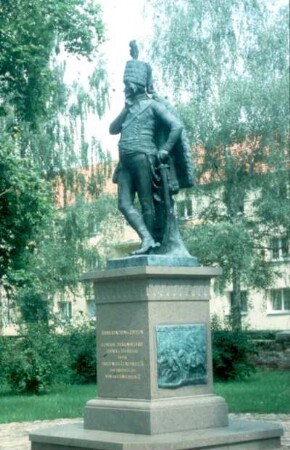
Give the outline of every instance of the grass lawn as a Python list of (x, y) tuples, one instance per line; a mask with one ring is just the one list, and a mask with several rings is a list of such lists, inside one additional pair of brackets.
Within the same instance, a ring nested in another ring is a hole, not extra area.
[(63, 418), (74, 418), (83, 416), (84, 406), (87, 401), (96, 397), (97, 388), (95, 384), (81, 385), (55, 386), (49, 394), (43, 395), (21, 395), (13, 393), (6, 387), (0, 387), (0, 423), (16, 422)]
[(214, 393), (223, 397), (227, 402), (229, 406), (229, 411), (235, 413), (244, 413), (248, 412), (255, 413), (286, 413), (290, 414), (290, 373), (285, 371), (284, 372), (272, 371), (259, 371), (253, 375), (246, 381), (221, 383), (214, 383)]
[[(96, 397), (96, 384), (85, 385), (55, 386), (49, 394), (37, 396), (35, 395), (18, 395), (13, 393), (6, 387), (0, 387), (0, 423), (28, 421), (61, 418), (69, 418), (82, 417), (85, 404), (88, 400)], [(240, 413), (245, 412), (268, 413), (290, 413), (290, 374), (286, 372), (258, 372), (245, 381), (240, 382), (214, 383), (214, 393), (221, 396), (228, 402), (230, 412)]]

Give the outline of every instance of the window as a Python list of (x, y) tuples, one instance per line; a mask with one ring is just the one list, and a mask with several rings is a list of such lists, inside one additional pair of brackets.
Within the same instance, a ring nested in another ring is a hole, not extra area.
[(270, 307), (270, 312), (289, 312), (290, 314), (290, 288), (285, 288), (281, 289), (275, 289), (271, 290)]
[(192, 199), (190, 198), (186, 198), (188, 199), (178, 201), (177, 204), (177, 213), (179, 218), (184, 219), (191, 217), (192, 217), (193, 213)]
[(62, 301), (58, 303), (58, 307), (60, 315), (61, 320), (70, 320), (72, 317), (72, 303), (68, 301)]
[(84, 293), (86, 298), (87, 312), (88, 315), (90, 320), (96, 320), (96, 302), (94, 297), (94, 293), (93, 284), (91, 283), (85, 283), (84, 286)]
[(276, 238), (272, 239), (271, 245), (272, 251), (272, 258), (275, 259), (281, 259), (285, 258), (289, 256), (289, 241), (287, 237), (278, 237), (280, 238)]
[(96, 318), (96, 301), (94, 300), (87, 300), (87, 308), (89, 317), (91, 320), (95, 320)]
[(15, 314), (15, 307), (13, 302), (12, 299), (8, 298), (1, 293), (1, 286), (0, 288), (0, 325), (5, 325), (15, 323), (16, 319)]
[[(246, 314), (248, 311), (248, 295), (247, 291), (241, 291), (241, 312), (242, 314)], [(233, 300), (233, 293), (231, 290), (230, 295), (230, 310), (232, 310)]]
[(87, 300), (95, 299), (94, 298), (94, 291), (93, 284), (91, 283), (85, 283), (83, 284), (84, 294)]

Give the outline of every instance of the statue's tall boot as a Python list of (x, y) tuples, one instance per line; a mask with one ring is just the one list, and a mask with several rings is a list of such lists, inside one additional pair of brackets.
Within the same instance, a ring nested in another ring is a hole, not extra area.
[(136, 250), (131, 253), (133, 255), (139, 255), (148, 253), (149, 250), (160, 246), (160, 244), (155, 242), (153, 238), (147, 228), (144, 222), (142, 217), (137, 213), (131, 213), (129, 218), (128, 216), (127, 219), (129, 223), (139, 235), (142, 241), (140, 248)]

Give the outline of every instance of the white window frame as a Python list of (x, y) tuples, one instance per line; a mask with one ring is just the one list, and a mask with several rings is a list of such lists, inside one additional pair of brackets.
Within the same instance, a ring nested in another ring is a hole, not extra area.
[[(290, 314), (290, 305), (288, 310), (285, 307), (285, 291), (287, 291), (290, 299), (290, 287), (285, 287), (283, 288), (271, 289), (270, 292), (268, 307), (268, 314), (273, 315)], [(273, 309), (273, 296), (276, 295), (278, 296), (280, 293), (281, 308), (277, 309)]]
[[(289, 239), (285, 236), (279, 236), (281, 237), (274, 238), (271, 240), (272, 254), (272, 260), (276, 261), (280, 260), (284, 260), (289, 258)], [(274, 255), (275, 250), (276, 251), (278, 252), (277, 256), (275, 255), (274, 257)], [(284, 252), (284, 251), (286, 247), (286, 252)], [(274, 244), (278, 243), (277, 244), (277, 245)]]
[(67, 321), (71, 320), (73, 315), (72, 306), (72, 302), (70, 301), (59, 301), (58, 304), (58, 309), (61, 321)]
[[(97, 317), (96, 310), (96, 301), (94, 299), (90, 299), (86, 301), (87, 305), (87, 310), (88, 316), (90, 320), (95, 321)], [(92, 306), (93, 305), (95, 306)]]

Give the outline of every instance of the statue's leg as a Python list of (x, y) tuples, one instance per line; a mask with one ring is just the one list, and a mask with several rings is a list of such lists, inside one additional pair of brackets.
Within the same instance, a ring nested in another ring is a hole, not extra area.
[(136, 210), (133, 205), (136, 192), (134, 188), (134, 184), (129, 170), (124, 165), (118, 176), (118, 208), (132, 227), (137, 231), (133, 223), (131, 223), (131, 216), (136, 213), (139, 214)]
[[(133, 253), (136, 254), (143, 254), (148, 252), (152, 248), (156, 247), (156, 244), (150, 233), (149, 229), (152, 220), (148, 213), (144, 218), (134, 206), (133, 204), (137, 187), (136, 180), (140, 175), (139, 170), (136, 171), (136, 166), (133, 162), (133, 167), (131, 164), (129, 167), (123, 166), (122, 170), (118, 178), (118, 205), (119, 209), (125, 217), (129, 224), (139, 235), (142, 241), (141, 247)], [(148, 222), (149, 227), (146, 226)]]
[(143, 219), (151, 235), (153, 231), (154, 220), (155, 214), (155, 208), (153, 199), (152, 178), (149, 160), (146, 155), (140, 154), (135, 157), (136, 165), (134, 172), (137, 174), (135, 184), (139, 199), (141, 207)]
[(145, 154), (140, 154), (135, 156), (132, 162), (132, 170), (134, 174), (134, 182), (135, 188), (137, 192), (141, 207), (142, 217), (150, 236), (150, 240), (148, 237), (142, 239), (142, 244), (140, 248), (134, 254), (140, 254), (147, 253), (150, 249), (154, 248), (159, 247), (160, 244), (155, 242), (152, 234), (154, 225), (155, 211), (153, 197), (152, 182), (152, 178), (149, 160)]

